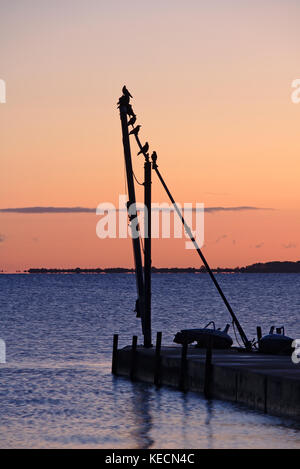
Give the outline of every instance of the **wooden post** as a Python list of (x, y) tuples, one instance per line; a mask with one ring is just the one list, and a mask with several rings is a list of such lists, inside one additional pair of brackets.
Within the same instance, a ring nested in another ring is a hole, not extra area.
[(212, 339), (210, 336), (206, 352), (205, 368), (204, 383), (204, 396), (209, 400), (212, 396)]
[(257, 340), (260, 341), (262, 337), (262, 330), (260, 326), (257, 326)]
[(181, 354), (181, 364), (180, 373), (179, 388), (181, 391), (185, 391), (186, 390), (186, 386), (187, 366), (187, 356), (188, 344), (186, 340), (182, 345)]
[(112, 363), (112, 374), (116, 375), (115, 374), (117, 373), (117, 369), (118, 361), (117, 363), (118, 357), (118, 334), (114, 334), (113, 339), (113, 346)]
[(151, 183), (152, 185), (151, 178), (152, 165), (148, 156), (146, 156), (146, 160), (144, 166), (144, 202), (146, 211), (145, 222), (145, 231), (144, 254), (144, 274), (145, 296), (145, 304), (144, 327), (144, 347), (148, 348), (152, 346), (151, 317)]
[(133, 336), (132, 341), (131, 359), (130, 378), (133, 382), (135, 380), (136, 362), (136, 358), (137, 340), (137, 336)]
[(154, 379), (154, 383), (156, 386), (160, 386), (161, 382), (161, 346), (162, 336), (162, 332), (157, 332), (156, 344), (155, 359), (155, 364)]

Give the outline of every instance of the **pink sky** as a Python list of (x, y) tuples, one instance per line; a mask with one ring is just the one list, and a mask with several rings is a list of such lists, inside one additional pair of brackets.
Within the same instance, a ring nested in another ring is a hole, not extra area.
[[(298, 1), (241, 1), (233, 0), (192, 1), (187, 4), (178, 1), (152, 2), (108, 2), (74, 0), (32, 1), (21, 2), (4, 0), (1, 4), (0, 54), (1, 58), (0, 78), (7, 82), (7, 104), (0, 104), (0, 149), (1, 153), (0, 208), (41, 206), (62, 207), (95, 207), (101, 202), (117, 202), (119, 194), (124, 194), (124, 170), (120, 123), (116, 103), (125, 82), (134, 96), (133, 106), (142, 125), (141, 136), (159, 156), (159, 166), (178, 202), (203, 202), (206, 207), (229, 207), (250, 206), (268, 210), (216, 212), (205, 216), (205, 253), (212, 266), (244, 265), (258, 261), (299, 259), (300, 207), (299, 172), (300, 143), (299, 138), (300, 105), (291, 102), (291, 82), (300, 76), (299, 58), (300, 46), (300, 5)], [(7, 271), (41, 266), (60, 267), (133, 266), (130, 240), (99, 240), (96, 236), (97, 217), (93, 214), (34, 214), (0, 213), (0, 269)], [(199, 266), (196, 253), (184, 250), (184, 241), (154, 241), (153, 264), (157, 266)], [(160, 202), (168, 200), (157, 182), (153, 184), (153, 201)], [(142, 160), (137, 158), (133, 142), (133, 163), (138, 177), (142, 178)]]

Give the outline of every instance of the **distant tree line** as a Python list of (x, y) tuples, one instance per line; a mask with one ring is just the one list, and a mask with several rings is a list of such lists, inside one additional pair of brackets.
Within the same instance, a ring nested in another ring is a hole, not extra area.
[[(273, 262), (257, 263), (243, 267), (227, 268), (221, 268), (211, 269), (216, 273), (300, 273), (300, 261), (294, 262), (286, 261), (282, 262), (278, 261), (271, 261)], [(72, 269), (60, 268), (31, 268), (23, 272), (34, 273), (75, 273), (79, 274), (92, 273), (134, 273), (134, 268), (123, 268), (119, 267), (113, 268), (81, 268), (77, 267)], [(152, 267), (152, 273), (206, 273), (206, 267), (202, 266), (198, 268), (189, 267), (185, 268), (176, 267), (170, 268), (160, 268)]]

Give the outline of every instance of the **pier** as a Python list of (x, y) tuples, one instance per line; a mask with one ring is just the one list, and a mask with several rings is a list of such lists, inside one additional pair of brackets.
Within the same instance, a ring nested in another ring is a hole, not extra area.
[(250, 408), (272, 415), (292, 418), (300, 421), (300, 364), (294, 364), (290, 356), (264, 355), (257, 352), (240, 351), (236, 349), (220, 350), (199, 349), (194, 346), (184, 347), (176, 346), (160, 346), (160, 337), (157, 347), (147, 348), (137, 345), (135, 338), (132, 346), (127, 346), (121, 349), (116, 350), (116, 338), (113, 365), (113, 374), (159, 386), (164, 385), (172, 387), (182, 391), (190, 391), (202, 393), (206, 398), (215, 398), (246, 405)]
[[(245, 331), (207, 260), (190, 227), (187, 223), (158, 167), (156, 150), (149, 153), (149, 142), (141, 142), (139, 135), (141, 125), (136, 125), (137, 117), (130, 103), (132, 96), (124, 84), (118, 103), (120, 114), (128, 196), (127, 208), (129, 224), (133, 237), (132, 241), (137, 287), (137, 296), (135, 308), (136, 316), (140, 318), (143, 338), (143, 344), (139, 346), (137, 336), (133, 336), (132, 345), (118, 350), (118, 335), (114, 336), (113, 349), (112, 374), (153, 384), (157, 386), (166, 385), (184, 391), (202, 392), (207, 399), (217, 398), (246, 405), (254, 409), (270, 414), (300, 419), (300, 367), (291, 360), (293, 339), (285, 335), (284, 325), (277, 327), (272, 324), (269, 333), (263, 337), (261, 327), (257, 325), (257, 339), (249, 340)], [(156, 175), (181, 222), (186, 234), (190, 239), (201, 262), (228, 313), (228, 322), (223, 330), (216, 327), (213, 318), (209, 318), (207, 326), (194, 329), (185, 329), (176, 333), (174, 340), (177, 346), (162, 346), (162, 332), (157, 333), (156, 348), (152, 347), (151, 304), (151, 275), (152, 271), (151, 248), (151, 199), (152, 171)], [(144, 157), (144, 181), (140, 185), (144, 186), (145, 226), (144, 244), (142, 243), (136, 202), (135, 181), (131, 153), (130, 136), (135, 139), (140, 155)], [(233, 341), (228, 333), (231, 324), (239, 347), (232, 347)], [(197, 342), (197, 347), (190, 344)]]

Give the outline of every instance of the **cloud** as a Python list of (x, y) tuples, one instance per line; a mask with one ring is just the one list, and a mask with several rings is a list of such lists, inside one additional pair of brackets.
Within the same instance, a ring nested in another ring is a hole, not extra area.
[(264, 242), (262, 242), (260, 243), (256, 245), (255, 244), (255, 248), (259, 249), (260, 248), (264, 245)]
[[(96, 213), (96, 208), (78, 207), (54, 207), (50, 206), (46, 207), (36, 206), (34, 207), (4, 208), (0, 209), (0, 213), (32, 214), (43, 214), (76, 213)], [(267, 210), (274, 210), (270, 208), (257, 207), (249, 206), (238, 206), (236, 207), (205, 207), (204, 210), (206, 213), (225, 212), (229, 211), (234, 212), (244, 211)], [(175, 209), (171, 208), (153, 208), (153, 210), (157, 210), (164, 211), (168, 210), (172, 211)], [(191, 210), (194, 212), (197, 210), (202, 211), (202, 209), (196, 209), (195, 207), (191, 209), (186, 209), (187, 211)], [(122, 211), (127, 209), (118, 209)]]
[(228, 235), (224, 234), (222, 235), (216, 239), (215, 243), (218, 243), (222, 240), (227, 238), (227, 236)]
[(207, 207), (205, 208), (205, 212), (211, 213), (215, 212), (230, 211), (247, 211), (266, 210), (274, 210), (273, 208), (269, 208), (250, 206), (238, 206), (236, 207)]
[(221, 193), (215, 192), (203, 192), (203, 194), (217, 196), (227, 196), (232, 194), (229, 193), (225, 193), (219, 192)]
[(282, 244), (282, 248), (283, 247), (286, 249), (296, 248), (298, 246), (294, 243), (289, 242), (288, 244)]
[(10, 208), (6, 208), (0, 209), (0, 213), (11, 213), (28, 214), (61, 213), (95, 213), (96, 209), (81, 207), (41, 207), (37, 206), (36, 207), (32, 207)]

